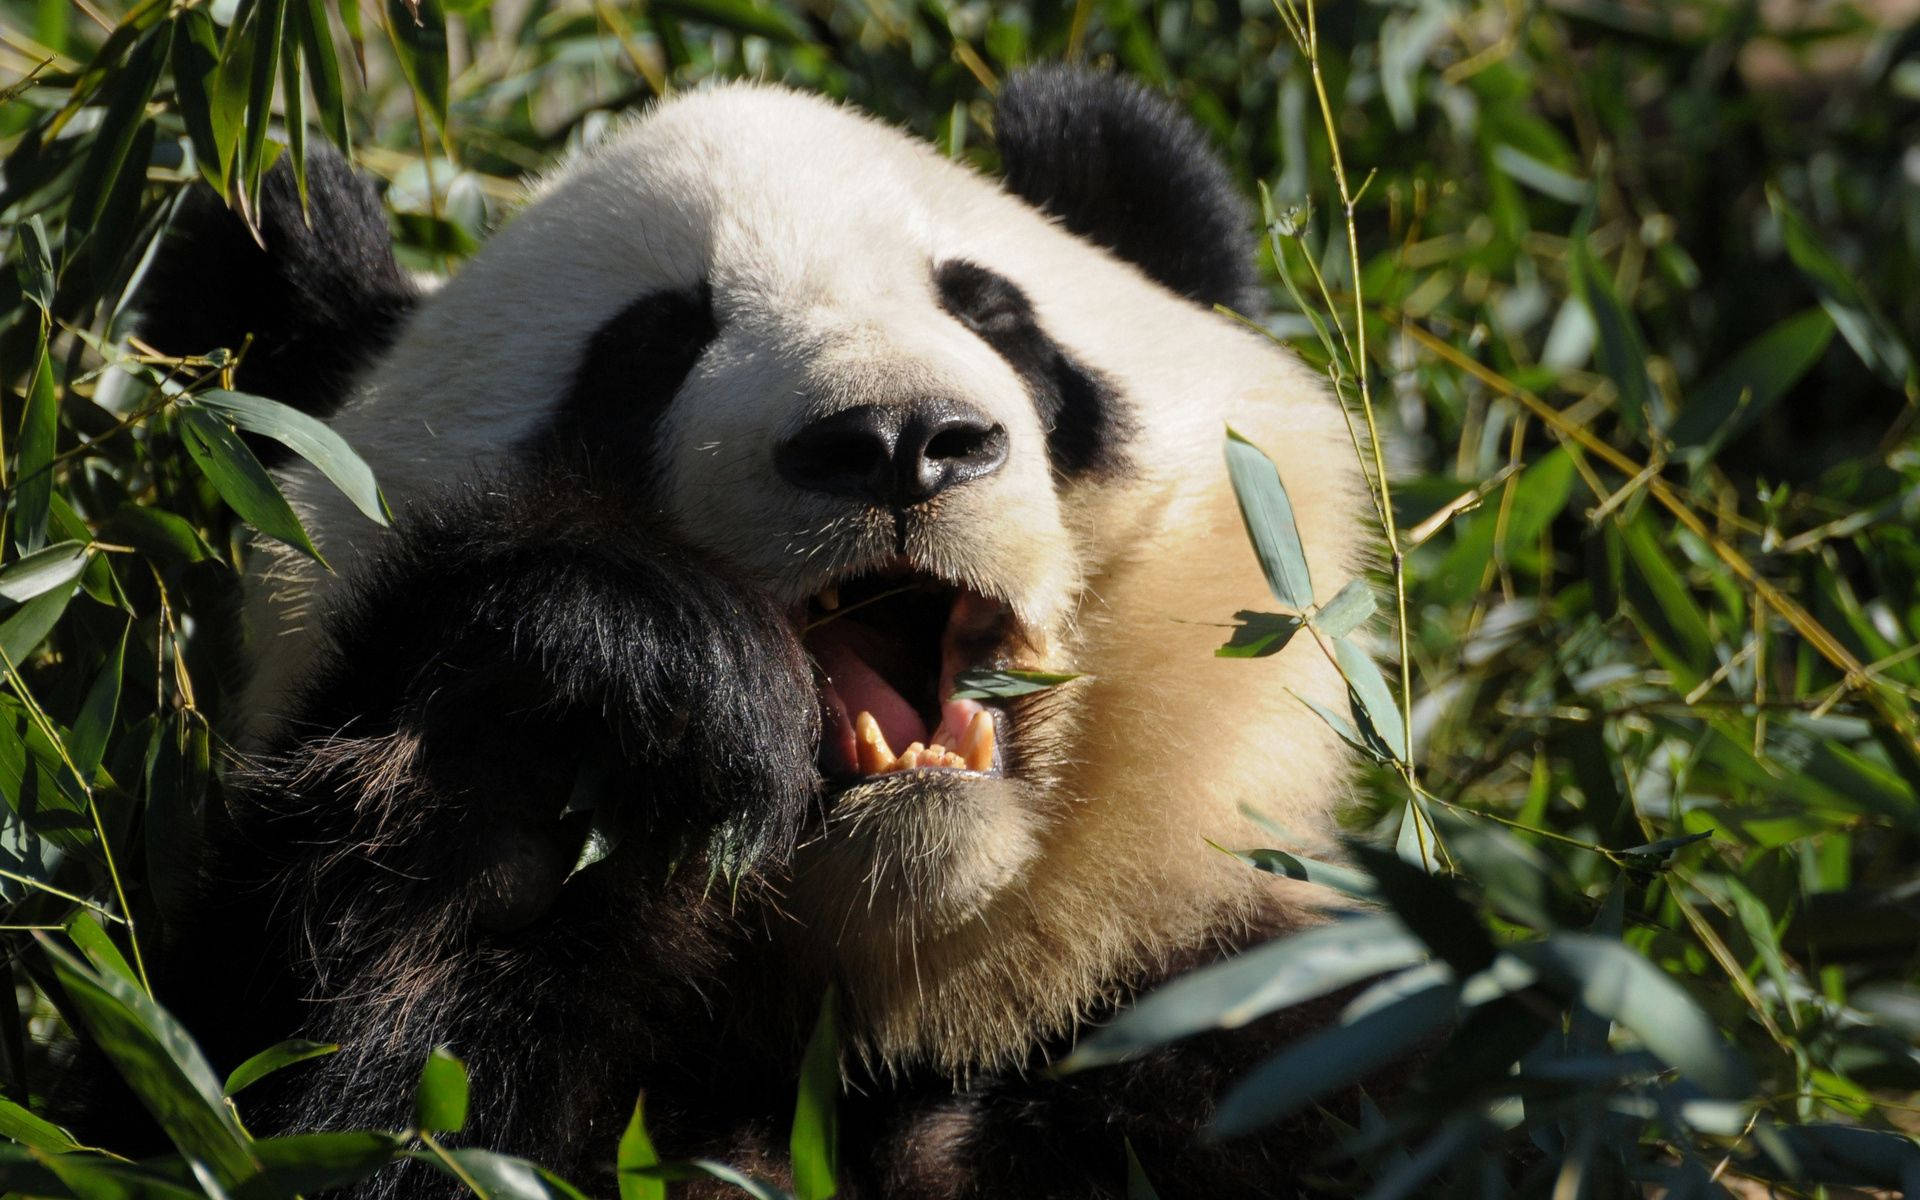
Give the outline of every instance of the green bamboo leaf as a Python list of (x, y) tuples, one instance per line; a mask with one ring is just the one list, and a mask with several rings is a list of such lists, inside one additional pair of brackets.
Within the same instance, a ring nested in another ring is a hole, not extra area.
[(35, 597), (24, 604), (0, 622), (0, 652), (16, 667), (22, 666), (50, 633), (58, 622), (75, 590), (75, 585), (70, 582)]
[(55, 1154), (65, 1154), (81, 1148), (68, 1132), (10, 1100), (0, 1098), (0, 1135), (25, 1146)]
[(378, 524), (387, 525), (389, 510), (369, 466), (332, 427), (283, 403), (256, 395), (217, 389), (195, 394), (192, 402), (218, 411), (240, 428), (277, 441), (320, 470), (363, 514)]
[(44, 936), (39, 939), (68, 1000), (65, 1016), (81, 1025), (183, 1154), (205, 1163), (223, 1185), (230, 1187), (258, 1170), (248, 1139), (224, 1101), (217, 1080), (189, 1036), (168, 1013), (130, 981), (112, 973), (98, 972)]
[(160, 28), (140, 38), (129, 53), (126, 62), (104, 80), (106, 107), (74, 187), (66, 227), (66, 244), (71, 252), (102, 218), (116, 194), (123, 172), (139, 172), (144, 179), (147, 162), (133, 154), (141, 128), (149, 123), (145, 110), (167, 61), (170, 32)]
[(89, 909), (79, 909), (64, 923), (67, 934), (89, 962), (96, 970), (114, 975), (131, 983), (139, 983), (137, 974), (97, 918)]
[(1714, 1097), (1743, 1098), (1752, 1091), (1752, 1074), (1743, 1059), (1723, 1038), (1711, 1020), (1669, 975), (1620, 941), (1586, 934), (1556, 933), (1541, 942), (1513, 946), (1508, 950), (1535, 968), (1541, 976), (1601, 1017), (1629, 1029), (1649, 1051)]
[(1818, 362), (1831, 340), (1836, 325), (1823, 308), (1812, 308), (1779, 322), (1746, 347), (1702, 385), (1674, 420), (1668, 435), (1696, 471), (1713, 458), (1726, 442), (1742, 433), (1775, 404)]
[(1593, 317), (1598, 332), (1600, 369), (1614, 383), (1622, 417), (1633, 430), (1644, 433), (1657, 400), (1647, 370), (1647, 349), (1637, 323), (1615, 293), (1611, 280), (1593, 257), (1587, 239), (1591, 218), (1590, 212), (1582, 217), (1570, 240), (1570, 265), (1575, 291)]
[(466, 1123), (469, 1103), (469, 1082), (464, 1064), (444, 1047), (437, 1047), (430, 1053), (424, 1066), (416, 1089), (414, 1123), (421, 1130), (438, 1133), (458, 1132)]
[(837, 989), (830, 986), (823, 996), (820, 1013), (803, 1055), (790, 1140), (794, 1200), (826, 1200), (837, 1192), (838, 1142), (837, 1105), (841, 1086), (840, 1041), (837, 1020)]
[(295, 1134), (256, 1141), (252, 1149), (263, 1167), (260, 1176), (242, 1189), (243, 1196), (307, 1196), (347, 1188), (404, 1156), (404, 1143), (396, 1135), (382, 1132), (352, 1132)]
[(1366, 873), (1344, 865), (1323, 862), (1274, 848), (1261, 848), (1247, 851), (1226, 851), (1264, 872), (1331, 888), (1359, 900), (1374, 902), (1380, 900), (1380, 892), (1375, 882)]
[(1313, 604), (1313, 592), (1304, 551), (1288, 497), (1274, 461), (1232, 429), (1227, 430), (1226, 455), (1230, 478), (1247, 531), (1273, 594), (1293, 611), (1303, 613)]
[(1385, 679), (1370, 655), (1347, 639), (1341, 638), (1334, 641), (1335, 658), (1350, 688), (1350, 700), (1361, 735), (1383, 756), (1394, 761), (1410, 761), (1411, 753), (1401, 712)]
[[(292, 174), (303, 213), (308, 205), (308, 192), (305, 168), (306, 160), (306, 120), (302, 62), (296, 37), (283, 49), (281, 67), (281, 84), (283, 115), (282, 126), (286, 136), (286, 150), (292, 166)], [(289, 10), (297, 14), (307, 0), (288, 0)]]
[(641, 1173), (659, 1166), (661, 1160), (647, 1131), (644, 1116), (644, 1094), (636, 1100), (631, 1118), (619, 1141), (616, 1162), (619, 1200), (667, 1200), (667, 1187), (661, 1178)]
[(1781, 227), (1783, 242), (1794, 265), (1812, 282), (1822, 304), (1841, 334), (1865, 364), (1895, 388), (1907, 388), (1914, 384), (1916, 367), (1912, 350), (1857, 281), (1854, 274), (1841, 265), (1821, 243), (1812, 228), (1778, 188), (1769, 185), (1766, 199)]
[(1224, 1139), (1250, 1133), (1284, 1119), (1319, 1098), (1344, 1090), (1417, 1048), (1452, 1021), (1457, 1011), (1458, 986), (1439, 982), (1373, 1010), (1349, 1024), (1336, 1025), (1294, 1043), (1235, 1085), (1222, 1099), (1208, 1131), (1214, 1137)]
[(1256, 946), (1226, 960), (1179, 976), (1122, 1011), (1111, 1023), (1083, 1039), (1059, 1068), (1070, 1071), (1112, 1063), (1205, 1030), (1238, 1028), (1268, 1014), (1322, 996), (1368, 977), (1425, 961), (1427, 948), (1393, 915), (1379, 913), (1341, 919)]
[(344, 156), (350, 153), (350, 139), (340, 67), (323, 0), (294, 0), (290, 17), (296, 24), (308, 84), (312, 90), (323, 131)]
[(219, 82), (220, 48), (216, 27), (205, 8), (191, 7), (180, 9), (173, 22), (171, 62), (175, 89), (175, 100), (195, 154), (195, 165), (208, 184), (223, 195), (226, 190), (226, 171), (233, 144), (231, 136), (223, 140), (216, 126), (214, 107)]
[(264, 533), (305, 552), (325, 565), (286, 499), (254, 455), (225, 422), (208, 408), (185, 404), (177, 410), (182, 439), (195, 463), (233, 510)]
[(438, 0), (386, 0), (385, 13), (397, 61), (410, 87), (441, 130), (446, 129), (449, 95), (449, 75), (445, 15)]
[(1377, 609), (1371, 585), (1365, 579), (1355, 579), (1346, 584), (1334, 597), (1312, 614), (1309, 622), (1323, 634), (1331, 638), (1342, 638), (1369, 619)]
[[(1388, 755), (1369, 738), (1364, 736), (1351, 720), (1296, 692), (1292, 694), (1319, 717), (1353, 748), (1360, 751), (1376, 761), (1388, 761)], [(1350, 708), (1352, 703), (1350, 694)]]
[(1126, 1200), (1160, 1200), (1159, 1194), (1152, 1184), (1137, 1156), (1130, 1140), (1124, 1140), (1127, 1167)]
[(16, 605), (79, 577), (88, 562), (89, 549), (83, 542), (68, 540), (46, 546), (22, 557), (0, 569), (0, 598)]
[(56, 285), (52, 251), (44, 221), (37, 213), (28, 220), (15, 226), (20, 251), (16, 265), (23, 295), (34, 303), (45, 313), (53, 308)]
[(955, 688), (951, 698), (980, 700), (1010, 698), (1046, 690), (1079, 679), (1080, 675), (1018, 670), (973, 670), (956, 673)]
[(25, 555), (46, 544), (53, 489), (52, 465), (58, 437), (59, 402), (46, 333), (43, 328), (17, 440), (12, 519), (12, 537), (16, 550)]
[(290, 1039), (276, 1044), (246, 1059), (229, 1074), (223, 1086), (223, 1094), (232, 1097), (267, 1076), (287, 1067), (337, 1052), (340, 1045), (303, 1039)]
[(74, 722), (68, 739), (69, 751), (83, 777), (90, 778), (101, 764), (110, 741), (120, 697), (125, 650), (132, 627), (130, 622), (123, 627), (121, 637), (96, 676)]
[[(246, 22), (252, 46), (247, 85), (244, 131), (240, 153), (234, 169), (243, 185), (249, 211), (257, 211), (261, 181), (270, 160), (266, 149), (267, 135), (272, 113), (272, 97), (279, 75), (279, 66), (285, 35), (286, 11), (290, 0), (248, 0), (248, 15)], [(243, 24), (236, 20), (236, 30)]]
[(1282, 650), (1305, 623), (1299, 616), (1243, 610), (1234, 615), (1240, 623), (1231, 634), (1228, 642), (1215, 650), (1216, 657), (1233, 658), (1253, 658), (1269, 656)]
[(553, 1200), (553, 1196), (543, 1179), (541, 1169), (525, 1160), (481, 1149), (461, 1149), (445, 1152), (459, 1168), (458, 1173), (450, 1169), (438, 1154), (423, 1150), (409, 1151), (409, 1157), (428, 1163), (464, 1184), (461, 1174), (479, 1185), (481, 1200)]

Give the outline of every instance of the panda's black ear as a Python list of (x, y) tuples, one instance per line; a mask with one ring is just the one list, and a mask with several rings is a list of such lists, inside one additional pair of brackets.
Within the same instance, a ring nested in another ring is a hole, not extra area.
[(1062, 220), (1068, 229), (1115, 252), (1170, 289), (1206, 305), (1225, 304), (1247, 313), (1261, 307), (1253, 257), (1251, 211), (1200, 129), (1171, 100), (1131, 80), (1078, 67), (1054, 66), (1028, 70), (1008, 78), (997, 101), (995, 134), (1009, 190)]
[(417, 297), (417, 288), (395, 261), (390, 233), (376, 191), (335, 150), (323, 144), (309, 147), (306, 163), (307, 203), (304, 213), (287, 158), (272, 166), (264, 179), (258, 215), (262, 246), (210, 188), (197, 183), (184, 201), (139, 292), (138, 335), (166, 355), (197, 355), (221, 347), (236, 350), (251, 336), (235, 385), (325, 418), (339, 406), (353, 375), (390, 344)]

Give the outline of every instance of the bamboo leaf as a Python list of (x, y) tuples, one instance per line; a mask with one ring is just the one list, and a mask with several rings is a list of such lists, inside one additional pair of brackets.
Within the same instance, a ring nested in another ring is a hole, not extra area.
[(1266, 454), (1229, 428), (1225, 447), (1229, 474), (1246, 528), (1274, 596), (1295, 612), (1304, 613), (1313, 604), (1313, 592), (1304, 551), (1288, 497), (1276, 466)]
[(838, 1137), (837, 1104), (841, 1086), (840, 1041), (837, 1020), (837, 988), (829, 987), (823, 998), (820, 1013), (802, 1059), (796, 1103), (790, 1137), (794, 1200), (826, 1200), (837, 1192)]
[(324, 564), (293, 510), (261, 464), (227, 424), (210, 409), (185, 404), (178, 409), (179, 426), (190, 456), (230, 507), (259, 530), (304, 552)]
[(223, 1086), (223, 1094), (231, 1097), (271, 1074), (290, 1066), (334, 1053), (341, 1048), (336, 1044), (324, 1043), (303, 1039), (290, 1039), (276, 1044), (248, 1058), (231, 1071)]
[(469, 1082), (464, 1064), (444, 1047), (438, 1047), (429, 1054), (416, 1087), (413, 1122), (417, 1128), (434, 1133), (456, 1133), (466, 1124), (469, 1101)]
[(363, 514), (378, 524), (387, 525), (390, 513), (369, 466), (332, 427), (290, 406), (264, 397), (214, 388), (194, 395), (192, 402), (219, 412), (240, 428), (277, 441), (320, 470)]

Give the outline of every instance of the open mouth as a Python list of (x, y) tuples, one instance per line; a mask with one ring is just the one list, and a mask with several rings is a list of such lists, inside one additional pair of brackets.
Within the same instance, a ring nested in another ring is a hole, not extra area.
[(820, 591), (807, 601), (801, 636), (819, 674), (823, 732), (819, 765), (830, 781), (848, 785), (877, 776), (915, 770), (999, 774), (1004, 768), (1004, 744), (1009, 722), (1004, 710), (974, 700), (953, 698), (956, 676), (968, 670), (1008, 666), (1026, 644), (1010, 609), (999, 601), (917, 570), (895, 569), (858, 574)]

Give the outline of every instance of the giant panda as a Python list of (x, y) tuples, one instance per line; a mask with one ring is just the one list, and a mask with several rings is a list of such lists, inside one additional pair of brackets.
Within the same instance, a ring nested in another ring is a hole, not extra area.
[[(1338, 707), (1345, 685), (1308, 638), (1256, 663), (1213, 656), (1237, 610), (1272, 607), (1222, 463), (1228, 425), (1276, 456), (1322, 600), (1366, 565), (1362, 481), (1341, 411), (1309, 369), (1215, 307), (1258, 307), (1251, 215), (1201, 133), (1165, 98), (1136, 83), (1085, 69), (1051, 67), (1009, 79), (994, 110), (1000, 178), (987, 177), (876, 118), (776, 85), (736, 82), (666, 98), (552, 174), (476, 255), (441, 283), (399, 268), (375, 193), (337, 157), (309, 154), (306, 200), (276, 171), (259, 212), (260, 242), (208, 196), (188, 203), (149, 277), (143, 336), (171, 354), (247, 345), (236, 384), (323, 416), (372, 466), (395, 515), (382, 529), (303, 462), (277, 474), (326, 562), (261, 544), (248, 583), (249, 678), (226, 801), (208, 817), (199, 894), (170, 913), (162, 996), (222, 1067), (290, 1035), (341, 1044), (339, 1053), (275, 1074), (242, 1099), (256, 1132), (406, 1125), (422, 1058), (442, 1045), (466, 1061), (475, 1091), (463, 1142), (528, 1156), (607, 1196), (614, 1146), (640, 1093), (663, 1154), (708, 1157), (781, 1184), (800, 1053), (827, 990), (838, 996), (840, 1191), (845, 1197), (1120, 1197), (1131, 1150), (1163, 1196), (1291, 1195), (1326, 1135), (1300, 1127), (1217, 1146), (1197, 1136), (1221, 1087), (1295, 1031), (1298, 1016), (1190, 1041), (1108, 1070), (1061, 1076), (1048, 1069), (1085, 1029), (1168, 976), (1313, 920), (1312, 899), (1217, 849), (1272, 842), (1326, 854), (1349, 775), (1340, 741), (1300, 700)], [(956, 676), (982, 668), (1074, 675), (1059, 687), (992, 701), (954, 699)], [(453, 1181), (412, 1165), (359, 1184), (360, 1197), (455, 1195)]]

